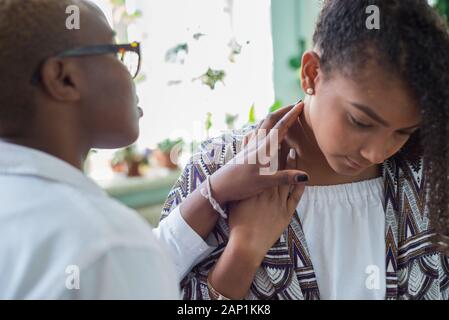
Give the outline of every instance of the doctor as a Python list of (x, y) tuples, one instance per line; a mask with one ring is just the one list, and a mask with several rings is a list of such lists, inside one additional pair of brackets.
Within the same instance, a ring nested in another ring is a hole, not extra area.
[[(179, 279), (199, 259), (209, 253), (202, 240), (223, 211), (225, 203), (250, 197), (268, 188), (281, 184), (299, 185), (305, 174), (297, 170), (281, 170), (272, 175), (259, 175), (260, 164), (229, 164), (212, 175), (202, 190), (191, 194), (180, 209), (170, 215), (171, 223), (163, 223), (153, 232), (146, 222), (134, 212), (115, 201), (82, 173), (83, 163), (90, 148), (119, 148), (133, 143), (138, 137), (141, 111), (137, 106), (137, 99), (132, 78), (137, 75), (138, 66), (128, 68), (117, 57), (129, 54), (140, 54), (139, 44), (115, 45), (113, 33), (101, 11), (89, 2), (81, 0), (0, 0), (0, 99), (0, 299), (179, 299)], [(277, 129), (279, 135), (275, 142), (265, 139), (262, 144), (245, 149), (248, 157), (265, 148), (275, 148), (302, 110), (302, 103), (294, 107), (284, 108), (261, 124), (262, 129)], [(66, 7), (75, 4), (81, 9), (81, 30), (65, 30)]]

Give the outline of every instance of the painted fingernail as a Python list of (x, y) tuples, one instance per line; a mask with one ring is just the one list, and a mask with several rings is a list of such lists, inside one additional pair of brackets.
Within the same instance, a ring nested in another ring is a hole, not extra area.
[(296, 152), (292, 147), (289, 152), (289, 156), (293, 161), (296, 157)]
[(307, 175), (301, 174), (296, 176), (296, 181), (299, 182), (305, 182), (309, 180), (307, 179), (309, 179)]

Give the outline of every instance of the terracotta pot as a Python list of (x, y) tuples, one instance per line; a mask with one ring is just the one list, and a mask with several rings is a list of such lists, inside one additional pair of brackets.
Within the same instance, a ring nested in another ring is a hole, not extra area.
[(170, 158), (170, 153), (162, 152), (162, 151), (158, 149), (154, 151), (154, 155), (160, 166), (173, 170), (178, 168), (178, 165), (172, 162)]
[(127, 172), (127, 176), (130, 177), (137, 177), (141, 176), (141, 175), (139, 171), (139, 162), (137, 161), (131, 161), (127, 163), (128, 168)]
[(113, 172), (122, 173), (127, 171), (127, 167), (126, 163), (122, 162), (112, 165), (111, 163), (111, 167)]

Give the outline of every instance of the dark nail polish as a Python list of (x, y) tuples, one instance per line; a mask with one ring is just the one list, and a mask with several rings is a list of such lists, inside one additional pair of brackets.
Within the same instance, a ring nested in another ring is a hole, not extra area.
[(301, 174), (301, 175), (296, 176), (296, 181), (299, 182), (307, 182), (309, 178), (307, 177), (309, 176), (305, 175)]

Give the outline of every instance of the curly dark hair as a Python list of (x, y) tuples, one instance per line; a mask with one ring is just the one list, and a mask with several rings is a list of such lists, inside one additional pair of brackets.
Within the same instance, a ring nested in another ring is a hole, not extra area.
[[(449, 37), (447, 24), (425, 0), (323, 0), (323, 5), (313, 38), (314, 44), (321, 54), (321, 69), (326, 76), (337, 70), (348, 75), (354, 75), (369, 62), (375, 62), (385, 70), (405, 83), (419, 104), (422, 116), (422, 126), (409, 140), (399, 153), (405, 159), (413, 161), (418, 157), (422, 158), (425, 165), (424, 174), (427, 193), (426, 200), (430, 220), (439, 235), (449, 235)], [(379, 9), (380, 29), (367, 29), (366, 22), (370, 12), (366, 8), (373, 4)]]

